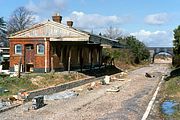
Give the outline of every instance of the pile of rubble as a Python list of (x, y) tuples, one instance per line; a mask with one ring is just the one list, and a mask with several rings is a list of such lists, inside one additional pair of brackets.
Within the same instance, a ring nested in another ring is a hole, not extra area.
[[(125, 81), (129, 79), (125, 78), (126, 74), (127, 76), (127, 72), (121, 72), (121, 73), (111, 76), (106, 75), (103, 80), (92, 82), (91, 83), (81, 86), (77, 87), (79, 88), (75, 88), (72, 90), (68, 90), (63, 92), (55, 93), (50, 95), (38, 96), (34, 97), (30, 105), (26, 105), (25, 101), (27, 100), (29, 94), (27, 93), (29, 92), (23, 91), (19, 92), (17, 95), (13, 95), (10, 97), (4, 102), (0, 102), (0, 109), (6, 106), (11, 106), (15, 104), (23, 104), (24, 108), (25, 108), (24, 111), (29, 111), (31, 109), (37, 109), (44, 106), (44, 99), (45, 101), (50, 100), (56, 100), (67, 99), (71, 98), (76, 97), (80, 94), (81, 94), (81, 92), (85, 90), (87, 91), (91, 91), (99, 88), (103, 86), (107, 86), (107, 89), (105, 88), (106, 89), (105, 92), (119, 92), (121, 88), (120, 86), (114, 86), (110, 85), (112, 83), (110, 82), (119, 81)], [(109, 86), (109, 89), (108, 87)]]
[[(127, 76), (127, 70), (126, 72), (122, 72), (116, 75), (110, 76), (107, 75), (103, 78), (105, 79), (99, 80), (101, 81), (92, 82), (84, 86), (82, 86), (75, 90), (76, 92), (80, 92), (87, 89), (89, 91), (99, 88), (101, 85), (109, 85), (112, 83), (110, 82), (117, 81), (123, 81), (128, 80), (128, 81), (130, 80), (124, 77)], [(120, 91), (120, 87), (118, 86), (112, 86), (112, 87), (107, 89), (106, 92), (118, 92)]]
[(28, 96), (28, 93), (24, 91), (20, 92), (19, 91), (18, 95), (13, 95), (5, 99), (0, 99), (0, 110), (6, 109), (12, 107), (16, 106), (16, 105), (20, 106), (19, 105), (23, 104), (26, 100)]

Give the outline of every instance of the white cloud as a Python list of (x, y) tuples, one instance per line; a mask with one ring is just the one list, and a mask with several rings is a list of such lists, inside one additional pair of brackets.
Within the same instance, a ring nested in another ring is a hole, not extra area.
[(163, 46), (161, 47), (166, 46), (172, 46), (173, 34), (172, 32), (168, 31), (155, 31), (153, 32), (144, 30), (140, 30), (140, 31), (132, 33), (130, 34), (137, 37), (136, 38), (143, 42), (148, 46)]
[(58, 11), (64, 9), (64, 8), (66, 5), (67, 0), (35, 0), (37, 1), (33, 0), (30, 0), (28, 4), (26, 5), (26, 9), (27, 8), (32, 11), (36, 13), (39, 13), (53, 11)]
[(80, 28), (85, 29), (98, 29), (108, 27), (106, 26), (117, 25), (122, 24), (128, 22), (130, 19), (130, 17), (121, 17), (113, 15), (114, 16), (105, 16), (98, 14), (86, 14), (83, 12), (74, 11), (68, 16), (70, 17), (66, 17), (64, 18), (65, 22), (67, 20), (72, 20), (74, 21), (74, 25)]
[(35, 20), (35, 23), (37, 23), (43, 20), (45, 20), (52, 16), (53, 14), (58, 13), (65, 8), (67, 1), (68, 0), (29, 0), (28, 4), (25, 7), (29, 10), (34, 12), (33, 18), (34, 16)]
[(166, 13), (159, 13), (155, 14), (152, 14), (145, 17), (145, 23), (153, 25), (162, 25), (168, 22), (169, 20), (169, 15)]

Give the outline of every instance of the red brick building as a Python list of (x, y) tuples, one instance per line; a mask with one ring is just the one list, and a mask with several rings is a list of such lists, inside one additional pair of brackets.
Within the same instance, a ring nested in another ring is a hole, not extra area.
[(63, 25), (61, 22), (62, 17), (58, 15), (52, 17), (53, 21), (49, 20), (35, 25), (25, 30), (17, 32), (13, 36), (9, 37), (10, 43), (10, 71), (16, 71), (16, 67), (21, 59), (22, 69), (23, 72), (49, 72), (52, 70), (58, 71), (67, 70), (68, 68), (72, 69), (81, 68), (90, 68), (94, 66), (98, 66), (101, 65), (102, 47), (101, 42), (105, 40), (104, 45), (107, 41), (111, 42), (115, 42), (101, 36), (94, 35), (87, 32), (81, 31), (76, 29), (72, 27), (73, 23), (72, 21), (67, 21), (67, 25)]

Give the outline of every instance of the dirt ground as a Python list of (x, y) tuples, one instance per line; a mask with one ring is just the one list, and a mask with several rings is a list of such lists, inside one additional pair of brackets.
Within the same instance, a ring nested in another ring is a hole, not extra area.
[[(116, 81), (110, 82), (110, 85), (98, 85), (92, 90), (87, 90), (87, 85), (82, 86), (72, 89), (79, 92), (79, 96), (70, 99), (66, 99), (50, 101), (45, 101), (46, 106), (43, 107), (37, 110), (28, 110), (28, 107), (32, 104), (30, 102), (21, 106), (2, 113), (0, 113), (0, 120), (98, 120), (139, 120), (141, 119), (152, 96), (160, 80), (160, 77), (168, 72), (169, 72), (169, 68), (168, 64), (155, 64), (128, 72), (128, 74), (124, 79), (124, 81)], [(118, 92), (106, 92), (107, 89), (113, 86), (118, 86), (121, 90)], [(145, 73), (149, 73), (153, 77), (151, 78), (145, 77)], [(150, 119), (152, 118), (147, 118)]]
[(167, 58), (163, 59), (157, 58), (154, 60), (154, 63), (167, 63), (165, 64), (169, 63), (172, 63), (172, 58)]

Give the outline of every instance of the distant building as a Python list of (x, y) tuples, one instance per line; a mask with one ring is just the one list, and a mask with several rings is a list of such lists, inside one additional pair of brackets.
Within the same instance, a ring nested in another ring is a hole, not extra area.
[(47, 20), (49, 21), (42, 22), (33, 26), (26, 30), (20, 31), (9, 37), (10, 43), (10, 70), (15, 72), (19, 61), (21, 60), (22, 66), (22, 71), (27, 72), (49, 72), (52, 70), (59, 71), (71, 69), (90, 68), (96, 66), (100, 66), (102, 62), (101, 58), (103, 45), (107, 45), (108, 44), (112, 46), (120, 47), (117, 42), (107, 38), (97, 35), (92, 34), (73, 28), (73, 21), (67, 21), (67, 25), (63, 25), (61, 22), (62, 18), (60, 15), (52, 16), (53, 21)]
[(1, 31), (0, 32), (0, 72), (4, 72), (1, 70), (7, 70), (5, 71), (9, 70), (9, 60), (10, 56), (9, 53), (9, 49), (8, 44), (9, 46), (8, 39), (6, 37), (7, 35)]
[(7, 47), (0, 47), (0, 64), (1, 68), (0, 69), (5, 70), (9, 70), (9, 61), (10, 57), (9, 52), (9, 48)]

